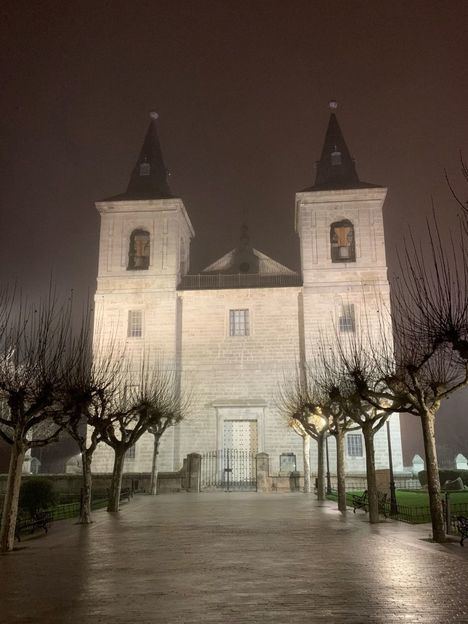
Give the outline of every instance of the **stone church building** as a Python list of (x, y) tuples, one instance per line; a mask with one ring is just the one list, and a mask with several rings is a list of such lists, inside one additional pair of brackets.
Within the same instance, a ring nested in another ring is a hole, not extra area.
[[(137, 356), (149, 348), (160, 354), (165, 364), (180, 373), (181, 388), (192, 395), (189, 413), (183, 422), (166, 432), (159, 451), (160, 470), (178, 470), (188, 452), (206, 453), (226, 448), (269, 453), (271, 474), (295, 466), (302, 471), (302, 442), (278, 409), (279, 389), (287, 378), (294, 377), (298, 362), (311, 362), (321, 328), (327, 325), (342, 333), (354, 332), (366, 308), (366, 318), (378, 312), (364, 295), (377, 291), (385, 301), (389, 299), (382, 210), (387, 188), (361, 181), (332, 109), (313, 185), (295, 194), (295, 227), (300, 239), (301, 272), (295, 272), (251, 246), (247, 227), (242, 227), (238, 245), (198, 274), (190, 274), (190, 242), (195, 235), (185, 203), (170, 190), (157, 131), (157, 114), (152, 114), (148, 130), (126, 192), (96, 203), (101, 219), (99, 264), (95, 302), (96, 317), (104, 327), (112, 327), (130, 355)], [(151, 470), (152, 437), (146, 434), (127, 456), (125, 470), (131, 472), (145, 472)], [(365, 473), (365, 449), (360, 432), (347, 433), (346, 458), (348, 473)], [(403, 470), (399, 417), (393, 415), (390, 420), (395, 470)], [(375, 437), (377, 468), (388, 468), (387, 441), (385, 427)], [(93, 460), (96, 473), (112, 470), (112, 451), (101, 444)], [(335, 466), (334, 439), (330, 441), (330, 464)], [(316, 449), (313, 442), (311, 463), (314, 470)]]

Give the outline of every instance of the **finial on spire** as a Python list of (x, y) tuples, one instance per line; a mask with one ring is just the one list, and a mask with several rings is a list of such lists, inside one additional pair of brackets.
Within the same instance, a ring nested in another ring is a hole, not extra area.
[(335, 100), (330, 100), (329, 103), (329, 109), (332, 110), (332, 111), (337, 109), (338, 107), (338, 102)]
[(153, 111), (151, 111), (150, 114), (149, 113), (151, 119), (156, 120), (159, 118), (159, 114), (157, 112)]

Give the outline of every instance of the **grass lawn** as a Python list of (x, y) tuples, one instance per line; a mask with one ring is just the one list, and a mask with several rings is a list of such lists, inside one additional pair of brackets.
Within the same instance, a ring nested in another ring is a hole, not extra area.
[[(396, 490), (397, 503), (404, 506), (411, 507), (424, 507), (429, 506), (429, 497), (427, 492), (422, 490)], [(461, 492), (453, 492), (449, 494), (450, 502), (452, 504), (468, 504), (468, 490)], [(349, 503), (351, 503), (353, 495), (362, 495), (363, 491), (359, 491), (347, 492), (347, 499)], [(441, 497), (445, 498), (445, 493), (443, 492)]]
[[(428, 493), (422, 490), (397, 490), (396, 493), (398, 510), (398, 514), (394, 517), (402, 521), (414, 524), (430, 522), (429, 498)], [(468, 516), (468, 490), (460, 492), (453, 492), (449, 494), (449, 500), (452, 518), (458, 514)], [(362, 495), (364, 491), (347, 491), (347, 504), (352, 507), (352, 499), (353, 495)], [(390, 511), (390, 501), (387, 499), (386, 509), (388, 515)], [(336, 500), (337, 496), (336, 491), (329, 498)], [(443, 501), (446, 493), (442, 493)]]

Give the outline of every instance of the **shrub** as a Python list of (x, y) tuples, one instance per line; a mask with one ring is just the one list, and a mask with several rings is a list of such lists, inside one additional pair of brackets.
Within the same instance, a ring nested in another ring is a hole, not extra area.
[[(462, 480), (464, 485), (468, 485), (468, 470), (455, 470), (439, 470), (439, 477), (442, 488), (446, 481), (452, 481), (460, 477)], [(425, 470), (418, 473), (418, 478), (422, 486), (427, 485), (427, 473)]]
[(19, 504), (20, 508), (27, 511), (32, 517), (39, 511), (45, 510), (51, 507), (56, 503), (57, 497), (54, 491), (53, 485), (49, 480), (38, 477), (26, 480), (21, 486)]

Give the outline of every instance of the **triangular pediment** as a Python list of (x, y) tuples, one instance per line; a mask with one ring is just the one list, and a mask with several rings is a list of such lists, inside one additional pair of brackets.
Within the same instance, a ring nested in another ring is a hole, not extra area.
[[(255, 249), (252, 249), (253, 253), (258, 259), (258, 275), (296, 275), (295, 272), (261, 252)], [(220, 273), (229, 274), (230, 272), (237, 273), (238, 271), (234, 269), (236, 265), (236, 249), (233, 249), (204, 269), (203, 269), (202, 273)]]

